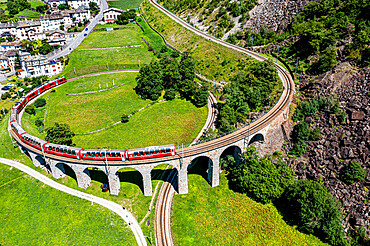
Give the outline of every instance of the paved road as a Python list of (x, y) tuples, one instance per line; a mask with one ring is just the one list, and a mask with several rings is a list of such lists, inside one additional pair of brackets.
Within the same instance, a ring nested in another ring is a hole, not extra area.
[(141, 246), (147, 245), (146, 240), (144, 236), (140, 226), (132, 214), (120, 205), (111, 201), (98, 197), (82, 192), (75, 190), (64, 185), (60, 184), (41, 174), (35, 170), (29, 167), (18, 162), (3, 158), (0, 158), (0, 163), (2, 163), (11, 166), (20, 170), (48, 185), (51, 187), (71, 195), (79, 197), (86, 200), (94, 202), (109, 209), (119, 215), (129, 226), (129, 227), (133, 232), (138, 245)]
[[(79, 46), (86, 36), (83, 35), (85, 34), (89, 34), (103, 17), (103, 11), (107, 9), (108, 9), (108, 4), (106, 0), (101, 0), (100, 11), (98, 15), (92, 20), (90, 22), (88, 26), (79, 34), (75, 38), (71, 43), (69, 43), (67, 47), (59, 53), (49, 58), (49, 60), (56, 59), (60, 57), (65, 56), (69, 54), (76, 48)], [(85, 31), (87, 27), (88, 31)]]

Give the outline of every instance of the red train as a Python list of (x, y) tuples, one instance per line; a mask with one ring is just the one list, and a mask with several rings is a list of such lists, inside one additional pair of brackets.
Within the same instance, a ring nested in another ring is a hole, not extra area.
[(85, 149), (50, 143), (29, 134), (20, 126), (17, 119), (18, 115), (28, 103), (30, 101), (39, 95), (52, 88), (58, 85), (65, 83), (66, 81), (65, 77), (61, 77), (61, 78), (48, 82), (36, 88), (21, 98), (19, 102), (11, 109), (11, 115), (9, 121), (11, 128), (21, 141), (43, 152), (65, 157), (69, 158), (98, 161), (122, 161), (155, 158), (173, 155), (176, 154), (174, 145), (153, 146), (144, 148), (132, 149), (127, 150), (121, 149), (106, 150), (104, 149)]

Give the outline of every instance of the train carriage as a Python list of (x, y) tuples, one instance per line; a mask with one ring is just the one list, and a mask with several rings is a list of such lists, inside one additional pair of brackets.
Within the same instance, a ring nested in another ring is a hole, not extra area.
[(25, 141), (24, 140), (22, 135), (26, 134), (26, 130), (25, 132), (24, 129), (17, 123), (19, 122), (14, 121), (16, 122), (12, 122), (10, 123), (11, 127), (11, 128), (21, 140), (21, 141)]
[(81, 153), (82, 159), (86, 160), (90, 160), (109, 161), (125, 161), (126, 159), (126, 151), (128, 150), (116, 149), (112, 150), (108, 149), (107, 150), (103, 149), (85, 149), (81, 151)]
[(127, 152), (127, 156), (128, 160), (143, 159), (155, 158), (167, 156), (174, 155), (176, 154), (175, 150), (175, 146), (176, 145), (172, 144), (171, 145), (153, 146), (148, 147), (144, 148), (130, 149)]
[(17, 120), (17, 107), (15, 106), (13, 106), (11, 110), (10, 118), (9, 121), (10, 123), (18, 121)]
[(46, 143), (44, 146), (44, 151), (47, 153), (49, 153), (61, 156), (68, 157), (76, 159), (81, 159), (81, 151), (83, 150), (82, 148), (72, 147), (64, 145), (60, 145), (51, 143)]
[(26, 132), (23, 136), (22, 134), (23, 140), (23, 142), (25, 142), (34, 147), (42, 151), (43, 151), (43, 146), (47, 143), (46, 141), (31, 135), (27, 133)]

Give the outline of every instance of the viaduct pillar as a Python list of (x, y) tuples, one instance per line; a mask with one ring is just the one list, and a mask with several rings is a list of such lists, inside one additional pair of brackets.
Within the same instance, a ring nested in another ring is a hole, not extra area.
[(74, 164), (76, 165), (70, 165), (72, 169), (75, 173), (77, 181), (78, 187), (85, 189), (90, 185), (91, 181), (90, 174), (88, 168), (85, 166), (78, 165)]
[(137, 166), (139, 167), (135, 167), (141, 174), (143, 178), (143, 184), (144, 196), (152, 196), (152, 191), (151, 174), (151, 168), (149, 167), (143, 166), (141, 167)]

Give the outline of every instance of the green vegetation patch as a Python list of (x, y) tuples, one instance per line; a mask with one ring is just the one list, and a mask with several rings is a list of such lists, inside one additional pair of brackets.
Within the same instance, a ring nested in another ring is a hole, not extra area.
[(21, 17), (26, 17), (34, 19), (38, 18), (43, 14), (30, 10), (26, 9), (22, 11), (17, 14), (16, 16)]
[(240, 67), (243, 66), (246, 60), (250, 59), (248, 55), (236, 51), (222, 46), (213, 42), (204, 39), (176, 23), (169, 18), (146, 1), (142, 5), (143, 12), (151, 25), (153, 25), (166, 39), (170, 44), (182, 51), (185, 51), (189, 49), (192, 51), (192, 56), (196, 62), (196, 71), (204, 75), (208, 78), (220, 81), (229, 81), (232, 76), (236, 74)]
[(69, 195), (45, 185), (41, 182), (25, 174), (14, 168), (2, 164), (0, 167), (0, 193), (2, 198), (2, 202), (0, 206), (0, 220), (3, 224), (0, 228), (0, 244), (5, 245), (85, 245), (95, 242), (98, 244), (121, 245), (123, 241), (129, 245), (135, 245), (135, 240), (133, 234), (127, 227), (126, 223), (117, 215), (109, 210), (100, 206), (73, 196)]
[(137, 8), (138, 8), (143, 1), (144, 0), (111, 0), (113, 1), (108, 1), (108, 4), (110, 8), (116, 8), (124, 10), (128, 9)]
[[(142, 30), (136, 26), (132, 28), (128, 28), (110, 31), (93, 32), (84, 40), (80, 46), (69, 55), (70, 60), (68, 65), (65, 69), (62, 74), (68, 78), (76, 77), (81, 75), (110, 70), (134, 69), (138, 69), (140, 64), (148, 64), (153, 57), (152, 53), (148, 51), (148, 49), (145, 43), (141, 38), (143, 34)], [(81, 49), (102, 48), (124, 46), (128, 46), (129, 45), (142, 45), (140, 47), (94, 50), (83, 50)]]
[(245, 195), (229, 190), (227, 180), (224, 174), (220, 174), (220, 186), (212, 188), (200, 175), (192, 174), (188, 176), (189, 180), (189, 193), (185, 195), (176, 195), (173, 201), (171, 221), (172, 223), (172, 233), (175, 245), (221, 245), (238, 245), (325, 245), (313, 236), (303, 234), (286, 224), (275, 207), (271, 204), (263, 205), (252, 200)]
[(31, 3), (31, 8), (32, 8), (36, 9), (38, 6), (42, 6), (47, 5), (41, 1), (36, 0), (34, 1), (29, 1), (30, 5)]

